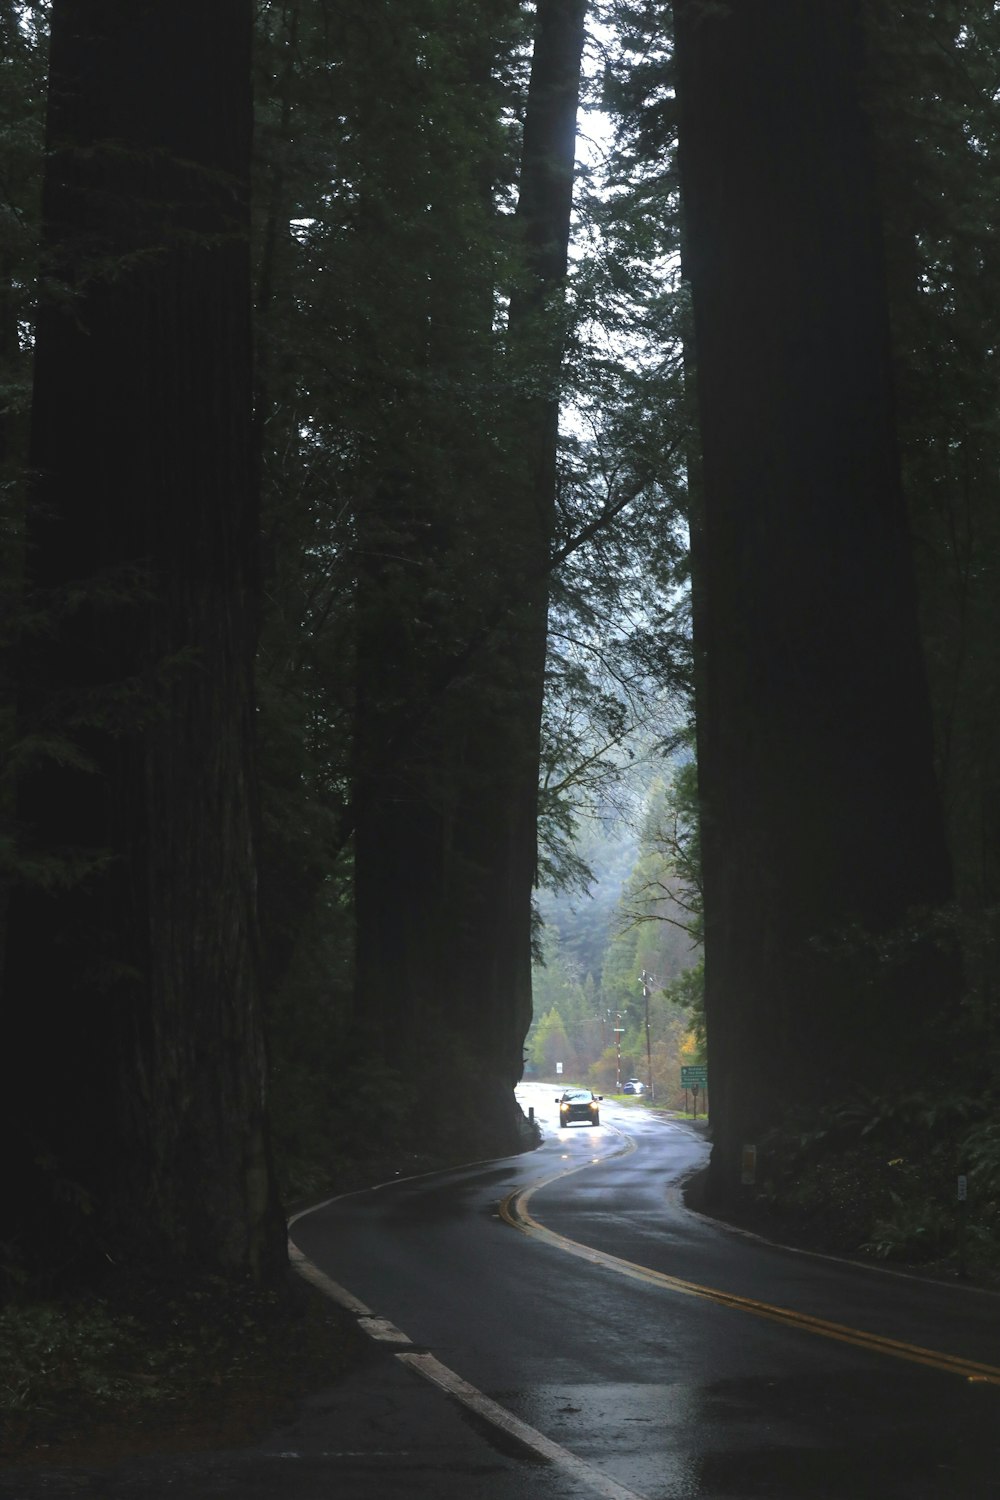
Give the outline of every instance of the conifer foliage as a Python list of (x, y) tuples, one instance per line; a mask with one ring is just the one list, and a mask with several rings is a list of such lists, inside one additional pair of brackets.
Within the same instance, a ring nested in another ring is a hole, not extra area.
[[(587, 885), (580, 809), (610, 816), (627, 760), (697, 742), (700, 824), (682, 889), (698, 892), (718, 1188), (729, 1191), (740, 1145), (795, 1100), (807, 1111), (851, 1089), (860, 1034), (893, 1088), (925, 1078), (946, 1027), (988, 1098), (1000, 1073), (997, 967), (997, 421), (995, 7), (982, 0), (675, 0), (262, 0), (0, 0), (3, 80), (36, 101), (51, 27), (45, 150), (38, 104), (0, 113), (0, 333), (3, 578), (16, 638), (0, 673), (6, 909), (1, 1092), (17, 1216), (2, 1262), (64, 1244), (74, 1270), (118, 1247), (267, 1279), (284, 1254), (266, 1107), (269, 1096), (284, 1193), (326, 1189), (353, 1154), (395, 1151), (420, 1133), (435, 1149), (515, 1149), (527, 1139), (513, 1096), (531, 1015), (532, 893), (539, 880)], [(634, 952), (620, 948), (578, 996), (592, 1026), (635, 990)], [(577, 119), (599, 91), (618, 128), (613, 149), (580, 170)]]

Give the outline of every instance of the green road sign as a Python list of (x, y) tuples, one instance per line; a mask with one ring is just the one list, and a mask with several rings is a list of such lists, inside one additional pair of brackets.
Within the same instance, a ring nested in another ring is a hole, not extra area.
[(702, 1088), (707, 1087), (707, 1065), (681, 1065), (681, 1088)]

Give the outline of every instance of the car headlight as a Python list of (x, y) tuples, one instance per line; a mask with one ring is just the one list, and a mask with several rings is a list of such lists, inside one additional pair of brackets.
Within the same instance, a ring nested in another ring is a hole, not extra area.
[(598, 1107), (597, 1101), (590, 1101), (589, 1107), (592, 1111), (596, 1111)]

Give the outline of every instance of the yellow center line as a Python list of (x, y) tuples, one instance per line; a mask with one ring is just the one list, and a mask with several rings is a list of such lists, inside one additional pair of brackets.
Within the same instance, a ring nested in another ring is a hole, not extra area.
[[(712, 1302), (796, 1329), (961, 1376), (971, 1382), (1000, 1385), (1000, 1368), (916, 1345), (740, 1295), (713, 1288), (646, 1267), (574, 1241), (545, 1227), (528, 1212), (526, 1205), (536, 1191), (597, 1162), (588, 1160), (505, 1196), (498, 1211), (505, 1222), (522, 1232), (594, 1264), (601, 1265), (628, 1277)], [(628, 1136), (622, 1149), (599, 1160), (630, 1153), (636, 1145)]]

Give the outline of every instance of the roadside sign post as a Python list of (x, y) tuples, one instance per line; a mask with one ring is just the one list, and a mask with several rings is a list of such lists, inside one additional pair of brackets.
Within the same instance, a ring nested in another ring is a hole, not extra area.
[(638, 982), (642, 985), (645, 1010), (645, 1023), (648, 1079), (650, 1098), (651, 1103), (655, 1101), (655, 1091), (652, 1067), (651, 1052), (650, 1010), (649, 1005), (652, 988), (656, 982), (654, 974), (643, 971)]
[(704, 1114), (708, 1115), (707, 1096), (708, 1087), (707, 1078), (707, 1064), (702, 1064), (681, 1065), (681, 1085), (685, 1093), (685, 1113), (687, 1113), (687, 1093), (690, 1088), (693, 1092), (693, 1105), (694, 1117), (697, 1118), (698, 1110), (698, 1095), (701, 1091), (704, 1095)]
[(621, 1037), (625, 1029), (621, 1025), (621, 1013), (616, 1013), (616, 1021), (618, 1024), (613, 1028), (616, 1042), (616, 1092), (621, 1093)]

